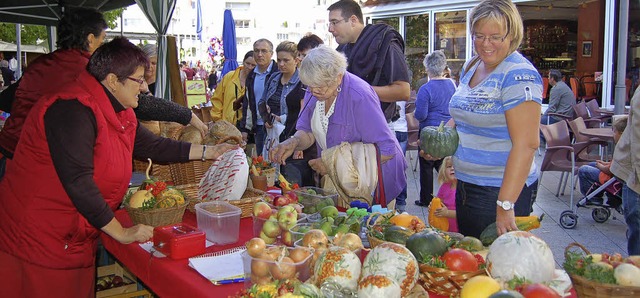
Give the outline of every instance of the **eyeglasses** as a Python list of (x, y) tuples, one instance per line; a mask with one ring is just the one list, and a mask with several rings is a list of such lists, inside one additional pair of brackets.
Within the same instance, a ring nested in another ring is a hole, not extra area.
[(302, 88), (303, 91), (311, 93), (315, 95), (320, 95), (325, 94), (328, 90), (329, 86), (318, 87), (307, 86)]
[(479, 34), (475, 34), (473, 35), (472, 36), (472, 40), (475, 42), (484, 43), (485, 40), (487, 40), (492, 44), (498, 44), (503, 43), (507, 36), (503, 36), (495, 35), (487, 36)]
[(346, 19), (343, 19), (339, 20), (330, 20), (328, 26), (329, 28), (337, 26), (338, 24), (342, 22), (346, 22), (348, 20)]
[(126, 78), (132, 81), (136, 82), (141, 85), (145, 83), (146, 82), (142, 79), (138, 79), (130, 77), (128, 77)]
[(272, 52), (271, 50), (263, 49), (254, 49), (254, 53), (257, 54), (261, 54), (265, 55)]

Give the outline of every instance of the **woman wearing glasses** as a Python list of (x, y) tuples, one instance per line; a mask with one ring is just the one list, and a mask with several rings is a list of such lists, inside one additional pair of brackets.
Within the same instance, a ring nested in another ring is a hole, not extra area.
[(539, 145), (539, 130), (542, 80), (538, 72), (532, 64), (516, 51), (523, 38), (523, 24), (518, 10), (510, 0), (484, 0), (471, 10), (470, 14), (472, 38), (476, 56), (465, 64), (460, 75), (460, 84), (450, 103), (451, 125), (456, 125), (460, 140), (454, 159), (458, 185), (456, 195), (456, 206), (459, 231), (465, 235), (478, 237), (486, 226), (497, 221), (497, 233), (501, 234), (518, 229), (514, 217), (529, 215), (531, 208), (532, 187), (537, 179), (534, 154)]
[[(308, 52), (307, 56), (302, 60), (300, 68), (300, 79), (307, 87), (303, 108), (296, 125), (297, 131), (293, 136), (272, 150), (270, 154), (271, 160), (278, 163), (285, 163), (287, 159), (294, 151), (307, 149), (316, 142), (319, 156), (322, 151), (339, 145), (344, 142), (350, 143), (359, 142), (367, 144), (375, 144), (380, 148), (385, 195), (387, 203), (396, 198), (406, 185), (406, 161), (396, 138), (389, 128), (380, 108), (378, 96), (370, 85), (356, 76), (346, 71), (347, 61), (344, 55), (324, 44)], [(310, 166), (321, 175), (327, 174), (327, 169), (319, 157), (310, 161)]]
[(179, 162), (198, 159), (214, 159), (238, 146), (223, 144), (210, 147), (186, 143), (158, 137), (138, 125), (133, 109), (138, 105), (138, 95), (143, 88), (144, 73), (149, 63), (143, 52), (124, 38), (116, 38), (100, 47), (91, 57), (86, 70), (81, 70), (73, 84), (62, 85), (46, 94), (34, 105), (26, 119), (13, 159), (7, 163), (7, 174), (0, 184), (0, 264), (0, 297), (95, 297), (95, 257), (98, 237), (101, 231), (122, 243), (145, 242), (151, 238), (154, 227), (142, 225), (124, 228), (112, 213), (120, 205), (128, 187), (132, 171), (131, 156), (146, 157), (163, 162)]

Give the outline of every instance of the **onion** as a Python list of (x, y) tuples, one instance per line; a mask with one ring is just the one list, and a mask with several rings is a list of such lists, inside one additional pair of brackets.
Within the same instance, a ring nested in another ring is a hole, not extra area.
[(294, 263), (292, 259), (288, 257), (283, 257), (281, 261), (270, 265), (270, 271), (273, 278), (278, 280), (283, 279), (289, 279), (294, 277), (296, 273), (296, 269)]
[(266, 245), (265, 241), (262, 239), (257, 237), (250, 240), (245, 244), (249, 255), (254, 258), (258, 257), (265, 251)]
[(317, 229), (313, 229), (309, 231), (303, 236), (302, 243), (304, 247), (310, 247), (316, 249), (322, 248), (326, 248), (328, 244), (328, 239), (326, 235), (322, 230)]
[(335, 244), (342, 247), (346, 248), (351, 251), (356, 251), (364, 248), (361, 238), (357, 235), (353, 233), (346, 233), (348, 234), (341, 235), (339, 238), (335, 239)]
[(294, 263), (298, 263), (304, 261), (310, 254), (311, 256), (311, 251), (307, 248), (301, 247), (297, 247), (290, 251), (289, 256), (292, 259)]

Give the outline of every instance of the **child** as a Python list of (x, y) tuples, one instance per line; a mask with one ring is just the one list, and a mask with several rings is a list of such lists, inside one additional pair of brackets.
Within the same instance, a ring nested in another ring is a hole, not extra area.
[(458, 227), (456, 219), (455, 203), (455, 199), (457, 180), (455, 176), (455, 171), (453, 167), (452, 156), (448, 156), (444, 158), (442, 163), (438, 172), (438, 182), (440, 186), (437, 196), (440, 198), (445, 206), (436, 210), (434, 215), (441, 217), (446, 217), (449, 221), (449, 232), (458, 232)]

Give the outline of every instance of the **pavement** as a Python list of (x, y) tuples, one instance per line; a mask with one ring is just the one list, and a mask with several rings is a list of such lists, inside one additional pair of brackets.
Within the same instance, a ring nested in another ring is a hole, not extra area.
[[(542, 239), (550, 246), (557, 264), (561, 268), (564, 261), (564, 250), (571, 242), (577, 242), (583, 245), (592, 253), (620, 253), (627, 257), (626, 225), (623, 216), (612, 209), (610, 218), (605, 223), (597, 223), (592, 217), (592, 209), (582, 207), (577, 209), (577, 223), (573, 229), (565, 229), (559, 224), (561, 212), (572, 208), (582, 197), (576, 182), (573, 205), (570, 205), (570, 186), (566, 185), (565, 195), (555, 196), (561, 174), (560, 172), (544, 172), (542, 183), (539, 187), (537, 199), (533, 207), (535, 215), (545, 214), (540, 228), (530, 231)], [(406, 212), (420, 217), (426, 222), (429, 209), (413, 204), (419, 198), (419, 166), (413, 171), (417, 156), (416, 150), (406, 152), (407, 166), (408, 194)], [(536, 154), (536, 165), (540, 166), (544, 153), (544, 148), (542, 148), (542, 155)], [(434, 193), (437, 193), (438, 184), (434, 179)]]

